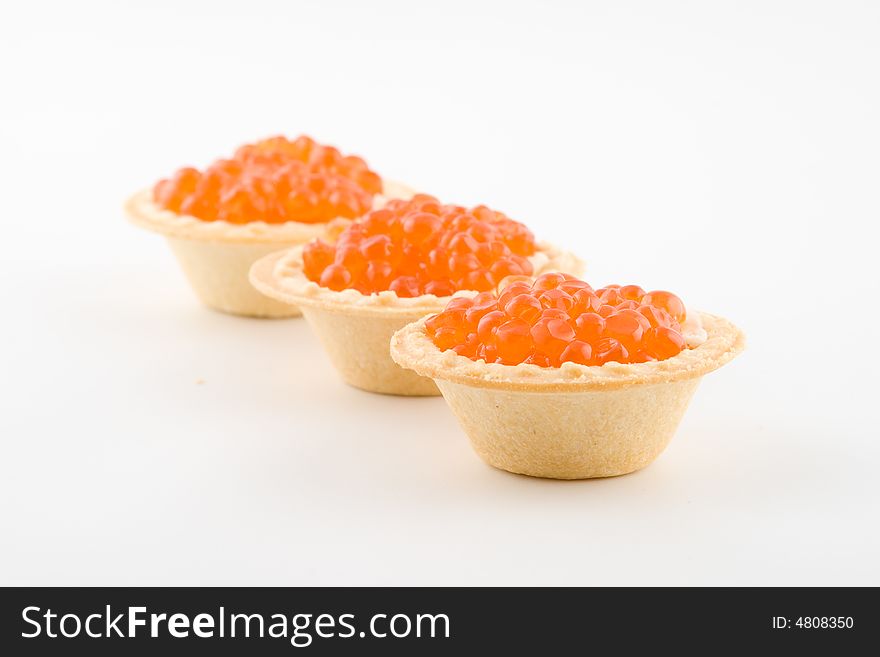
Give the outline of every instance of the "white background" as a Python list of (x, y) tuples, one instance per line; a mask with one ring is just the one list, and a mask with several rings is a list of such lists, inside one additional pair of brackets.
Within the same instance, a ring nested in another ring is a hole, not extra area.
[[(880, 584), (877, 364), (880, 137), (880, 4), (868, 2), (521, 3), (308, 2), (154, 3), (20, 3), (0, 15), (0, 198), (2, 205), (0, 484), (0, 584)], [(128, 226), (119, 207), (128, 194), (185, 164), (203, 165), (253, 138), (302, 132), (365, 156), (375, 169), (454, 203), (487, 203), (529, 224), (540, 237), (568, 245), (588, 260), (588, 281), (673, 289), (691, 306), (728, 316), (748, 331), (746, 354), (704, 381), (673, 443), (649, 469), (623, 478), (578, 482), (541, 481), (492, 470), (475, 456), (442, 399), (383, 398), (342, 385), (303, 320), (252, 321), (214, 313), (198, 306), (161, 238)]]

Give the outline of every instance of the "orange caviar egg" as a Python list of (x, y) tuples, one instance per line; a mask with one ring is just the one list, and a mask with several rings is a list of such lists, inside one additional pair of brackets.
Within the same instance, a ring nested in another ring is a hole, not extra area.
[(455, 297), (444, 311), (428, 319), (425, 324), (426, 333), (440, 350), (451, 349), (468, 358), (507, 365), (531, 364), (543, 367), (558, 367), (567, 362), (598, 367), (608, 362), (640, 363), (671, 358), (686, 348), (681, 325), (686, 317), (685, 306), (679, 297), (667, 291), (647, 292), (637, 285), (608, 286), (594, 290), (586, 283), (565, 274), (543, 274), (532, 282), (523, 280), (506, 281), (504, 287), (497, 292), (485, 291), (472, 298)]
[[(443, 205), (433, 196), (417, 195), (409, 200), (392, 200), (383, 208), (369, 213), (342, 232), (333, 246), (316, 239), (303, 248), (303, 272), (308, 279), (335, 290), (350, 288), (369, 294), (389, 290), (401, 297), (413, 297), (425, 294), (447, 297), (460, 290), (490, 291), (495, 289), (502, 279), (512, 275), (528, 276), (534, 271), (528, 257), (535, 253), (535, 238), (525, 226), (483, 206), (469, 209), (454, 205)], [(530, 297), (523, 312), (528, 323), (548, 305), (567, 305), (568, 301), (550, 297), (544, 301)], [(481, 315), (475, 311), (469, 315), (472, 330), (475, 334)], [(569, 298), (566, 292), (554, 289), (547, 292)], [(476, 344), (473, 350), (462, 347), (460, 352), (476, 354)], [(531, 290), (531, 284), (523, 284), (518, 289)], [(498, 300), (492, 295), (491, 306), (496, 308)], [(347, 278), (340, 275), (340, 268), (347, 272)], [(332, 265), (332, 274), (326, 275)]]
[(680, 298), (670, 292), (662, 291), (655, 291), (645, 295), (645, 304), (649, 305), (665, 311), (679, 322), (685, 322), (686, 311), (683, 303)]
[(382, 180), (361, 158), (353, 155), (344, 156), (334, 147), (319, 144), (307, 136), (302, 136), (293, 140), (282, 137), (275, 137), (239, 147), (231, 159), (218, 159), (203, 171), (188, 167), (181, 169), (170, 178), (157, 183), (153, 190), (154, 201), (162, 207), (176, 213), (189, 215), (204, 221), (222, 220), (237, 224), (259, 221), (275, 224), (290, 221), (309, 223), (325, 222), (338, 217), (355, 218), (371, 210), (374, 196), (382, 192)]

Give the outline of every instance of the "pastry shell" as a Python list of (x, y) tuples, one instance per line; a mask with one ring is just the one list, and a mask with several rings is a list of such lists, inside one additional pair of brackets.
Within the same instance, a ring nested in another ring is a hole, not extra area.
[[(297, 307), (260, 294), (248, 281), (249, 270), (255, 261), (273, 252), (320, 237), (329, 238), (349, 224), (351, 220), (340, 218), (324, 223), (304, 223), (291, 221), (280, 224), (257, 222), (239, 225), (221, 221), (207, 222), (190, 216), (180, 215), (162, 208), (153, 202), (151, 189), (145, 189), (130, 197), (124, 206), (131, 223), (164, 235), (198, 298), (208, 307), (231, 314), (267, 318), (295, 317), (301, 314)], [(375, 207), (381, 207), (388, 198), (407, 198), (413, 195), (413, 190), (399, 183), (385, 181), (383, 195), (375, 198)]]
[(391, 357), (400, 365), (435, 381), (478, 454), (489, 465), (515, 473), (555, 479), (580, 479), (623, 475), (646, 467), (664, 450), (677, 428), (702, 376), (724, 365), (745, 348), (744, 334), (728, 320), (701, 312), (700, 318), (708, 336), (704, 343), (663, 361), (634, 364), (608, 363), (598, 368), (565, 362), (561, 368), (543, 368), (533, 365), (508, 366), (471, 360), (450, 350), (441, 352), (424, 332), (425, 317), (396, 332), (391, 341)]
[[(389, 347), (392, 335), (401, 328), (427, 315), (442, 311), (452, 298), (427, 295), (403, 299), (390, 290), (365, 296), (353, 289), (333, 291), (309, 280), (302, 271), (302, 244), (280, 253), (272, 254), (256, 262), (251, 269), (250, 279), (254, 287), (265, 295), (278, 301), (297, 305), (321, 341), (331, 361), (347, 384), (372, 392), (408, 396), (439, 395), (440, 391), (432, 380), (400, 367), (390, 358)], [(546, 244), (539, 244), (538, 253), (532, 259), (538, 274), (553, 271), (579, 272), (582, 268), (582, 262), (573, 255)], [(476, 292), (463, 290), (455, 295), (473, 296)]]

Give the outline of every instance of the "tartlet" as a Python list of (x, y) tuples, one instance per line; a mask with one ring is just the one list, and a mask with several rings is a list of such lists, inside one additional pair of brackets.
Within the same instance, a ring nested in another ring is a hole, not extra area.
[[(557, 479), (579, 479), (623, 475), (646, 467), (665, 449), (676, 429), (702, 376), (724, 365), (745, 348), (744, 334), (728, 320), (711, 314), (690, 312), (681, 326), (686, 344), (675, 356), (644, 362), (618, 362), (611, 360), (599, 365), (567, 361), (551, 367), (522, 362), (514, 365), (491, 362), (438, 347), (429, 328), (433, 316), (424, 317), (396, 332), (391, 341), (391, 357), (401, 366), (435, 381), (479, 456), (491, 466), (514, 473)], [(587, 349), (585, 363), (592, 362)]]
[[(389, 351), (390, 340), (395, 331), (429, 313), (439, 312), (455, 296), (464, 297), (476, 295), (479, 290), (457, 289), (436, 285), (436, 281), (427, 283), (428, 289), (436, 289), (437, 293), (422, 293), (422, 288), (405, 290), (381, 289), (371, 292), (365, 289), (332, 289), (307, 276), (303, 253), (310, 245), (295, 247), (263, 258), (252, 266), (250, 277), (252, 283), (260, 292), (281, 302), (297, 305), (320, 339), (331, 361), (347, 384), (372, 392), (410, 396), (439, 395), (439, 390), (432, 380), (400, 367), (392, 361)], [(546, 243), (536, 243), (532, 254), (526, 258), (531, 273), (565, 270), (581, 270), (582, 264), (579, 259)], [(437, 203), (432, 197), (417, 195), (409, 202), (391, 201), (384, 212), (390, 211), (405, 215), (413, 205)], [(339, 238), (338, 244), (346, 243), (347, 233), (363, 230), (378, 213), (372, 213), (347, 228)], [(495, 286), (495, 282), (487, 281), (480, 284)], [(531, 236), (522, 224), (513, 222)]]
[[(305, 136), (292, 140), (276, 137), (241, 147), (232, 158), (215, 162), (203, 172), (188, 168), (182, 169), (170, 180), (160, 181), (155, 187), (141, 190), (126, 200), (125, 211), (131, 223), (165, 236), (198, 298), (208, 307), (231, 314), (269, 318), (299, 316), (298, 308), (261, 295), (248, 282), (248, 272), (255, 261), (273, 252), (320, 237), (327, 238), (364, 212), (380, 207), (390, 198), (409, 198), (414, 192), (403, 184), (380, 179), (359, 157), (342, 155), (333, 147), (320, 145)], [(335, 205), (328, 203), (329, 189), (316, 192), (306, 189), (290, 191), (291, 183), (320, 185), (319, 179), (328, 184), (347, 186), (355, 198), (345, 198)], [(220, 176), (224, 166), (231, 171), (212, 200), (210, 190), (199, 197), (199, 183), (208, 180), (209, 174)], [(197, 182), (169, 202), (169, 185), (187, 185), (187, 175), (196, 178)], [(331, 161), (347, 161), (348, 170), (341, 172)], [(363, 177), (361, 184), (355, 182), (354, 166)], [(292, 171), (291, 165), (303, 158), (302, 165)], [(307, 197), (307, 202), (285, 203), (288, 198), (298, 201)], [(309, 162), (309, 152), (316, 160), (323, 156), (324, 161)], [(228, 211), (230, 204), (237, 204), (235, 213)]]

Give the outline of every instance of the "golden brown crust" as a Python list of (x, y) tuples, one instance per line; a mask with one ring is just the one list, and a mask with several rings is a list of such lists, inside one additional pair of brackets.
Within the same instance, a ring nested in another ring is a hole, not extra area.
[(248, 277), (250, 266), (261, 257), (274, 251), (278, 246), (272, 244), (219, 242), (166, 237), (167, 241), (198, 298), (207, 306), (219, 311), (237, 315), (264, 318), (278, 318), (295, 317), (301, 314), (298, 308), (264, 296), (251, 286)]
[(621, 388), (547, 394), (480, 387), (438, 379), (436, 383), (469, 439), (476, 453), (491, 466), (519, 474), (560, 479), (579, 479), (622, 475), (646, 467), (663, 451), (671, 439), (700, 380), (694, 379), (656, 385), (634, 385)]
[[(301, 306), (310, 306), (358, 315), (405, 316), (411, 317), (415, 313), (425, 314), (438, 312), (444, 308), (452, 296), (440, 297), (428, 294), (410, 298), (402, 298), (392, 291), (383, 291), (376, 294), (366, 295), (352, 289), (335, 291), (322, 287), (305, 276), (302, 270), (302, 244), (287, 250), (267, 256), (253, 265), (250, 278), (253, 285), (264, 294), (276, 299)], [(575, 256), (542, 242), (535, 256), (531, 257), (537, 274), (552, 271), (563, 271), (569, 273), (580, 273), (584, 264)], [(459, 291), (454, 296), (474, 296), (476, 291)]]
[(694, 379), (722, 366), (742, 351), (745, 346), (745, 335), (726, 319), (701, 312), (701, 320), (708, 337), (704, 343), (692, 349), (686, 349), (674, 357), (661, 361), (634, 364), (608, 363), (602, 366), (585, 366), (568, 362), (557, 368), (545, 368), (524, 364), (509, 366), (472, 360), (449, 350), (441, 352), (426, 335), (424, 325), (426, 317), (408, 325), (393, 335), (391, 343), (391, 356), (399, 365), (431, 378), (470, 386), (503, 390), (539, 392), (580, 392), (617, 389), (629, 386), (665, 383)]
[(302, 313), (320, 340), (329, 358), (343, 380), (351, 385), (372, 392), (387, 394), (411, 396), (439, 395), (439, 390), (432, 380), (400, 367), (392, 361), (389, 351), (391, 336), (399, 329), (418, 318), (422, 313), (416, 313), (409, 317), (401, 314), (377, 315), (356, 315), (344, 312), (329, 311), (323, 308), (306, 305), (302, 307)]
[[(136, 225), (169, 237), (202, 241), (257, 244), (277, 244), (279, 249), (289, 245), (307, 242), (315, 238), (338, 232), (350, 223), (350, 219), (340, 218), (320, 223), (305, 223), (290, 221), (280, 224), (270, 224), (261, 221), (238, 225), (222, 221), (204, 221), (191, 216), (181, 215), (162, 208), (153, 201), (151, 189), (143, 189), (128, 199), (124, 206), (128, 218)], [(413, 190), (400, 183), (385, 181), (383, 195), (375, 198), (374, 207), (381, 207), (390, 198), (407, 198), (413, 195)]]

